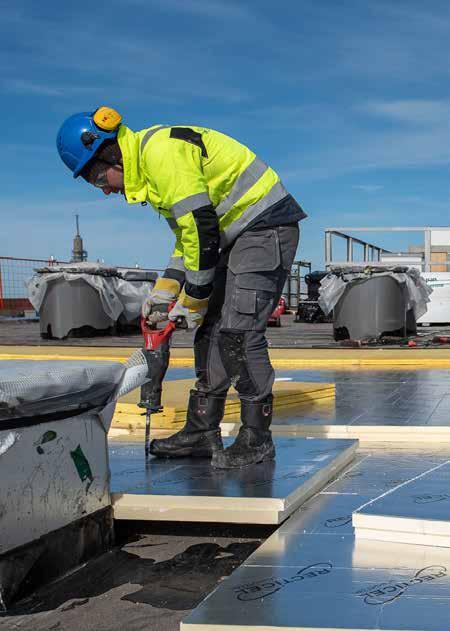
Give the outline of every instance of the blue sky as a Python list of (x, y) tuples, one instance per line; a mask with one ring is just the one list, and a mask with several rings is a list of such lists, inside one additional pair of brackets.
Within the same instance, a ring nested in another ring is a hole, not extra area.
[[(91, 259), (102, 258), (109, 263), (160, 267), (165, 264), (173, 240), (169, 231), (149, 207), (129, 206), (121, 199), (104, 198), (102, 193), (73, 178), (58, 159), (54, 137), (65, 116), (105, 104), (118, 108), (129, 126), (137, 130), (157, 123), (198, 124), (213, 127), (240, 139), (274, 167), (310, 216), (303, 225), (299, 257), (312, 260), (315, 268), (323, 265), (323, 229), (329, 226), (440, 225), (450, 224), (450, 7), (447, 1), (281, 0), (145, 0), (78, 2), (0, 0), (0, 105), (2, 124), (2, 163), (0, 255), (68, 258), (76, 212), (80, 213), (82, 232)], [(386, 246), (405, 248), (412, 238), (406, 235), (388, 239), (376, 234), (370, 237)]]

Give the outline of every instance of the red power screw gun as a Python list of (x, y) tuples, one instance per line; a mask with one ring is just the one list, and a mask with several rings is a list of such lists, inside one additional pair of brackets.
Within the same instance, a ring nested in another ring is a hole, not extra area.
[(147, 323), (145, 318), (141, 317), (141, 329), (144, 340), (144, 344), (143, 351), (147, 361), (149, 381), (141, 386), (141, 397), (138, 406), (145, 409), (146, 420), (145, 435), (145, 458), (148, 462), (150, 439), (151, 414), (162, 411), (163, 407), (161, 404), (162, 383), (168, 368), (170, 356), (170, 340), (173, 333), (177, 326), (176, 322), (170, 321), (163, 330), (152, 330)]

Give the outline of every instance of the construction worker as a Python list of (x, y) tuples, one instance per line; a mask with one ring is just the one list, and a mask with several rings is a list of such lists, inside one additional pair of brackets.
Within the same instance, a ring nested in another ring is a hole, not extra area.
[[(152, 440), (150, 451), (153, 455), (163, 457), (195, 456), (212, 458), (212, 465), (217, 468), (240, 467), (275, 458), (271, 432), (274, 372), (269, 359), (265, 334), (267, 321), (278, 301), (297, 249), (299, 234), (298, 222), (306, 216), (301, 207), (283, 186), (277, 173), (245, 146), (218, 131), (198, 126), (158, 125), (135, 132), (123, 124), (121, 117), (113, 108), (101, 107), (93, 112), (76, 114), (65, 121), (57, 135), (57, 147), (61, 158), (76, 177), (80, 176), (107, 194), (122, 193), (129, 204), (149, 202), (167, 221), (177, 240), (166, 270), (158, 280), (143, 306), (143, 314), (150, 323), (182, 317), (190, 328), (197, 328), (194, 347), (195, 354), (196, 386), (190, 393), (186, 424), (182, 430), (168, 438)], [(240, 397), (242, 426), (236, 439), (230, 447), (223, 449), (219, 426), (223, 416), (226, 396), (232, 384)], [(168, 306), (175, 301), (175, 306), (168, 314)]]

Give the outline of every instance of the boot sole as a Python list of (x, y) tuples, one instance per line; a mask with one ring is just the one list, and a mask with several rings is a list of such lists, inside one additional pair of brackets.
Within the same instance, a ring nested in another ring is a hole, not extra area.
[(161, 458), (167, 458), (165, 459), (184, 457), (207, 458), (212, 458), (213, 454), (212, 452), (202, 451), (194, 451), (190, 449), (182, 449), (176, 452), (154, 452), (150, 450), (150, 454), (156, 457)]
[(163, 446), (159, 447), (157, 438), (150, 443), (150, 454), (156, 457), (169, 459), (174, 458), (187, 457), (211, 459), (215, 452), (223, 450), (223, 445), (221, 440), (199, 441), (200, 444), (181, 446), (171, 449), (164, 450)]

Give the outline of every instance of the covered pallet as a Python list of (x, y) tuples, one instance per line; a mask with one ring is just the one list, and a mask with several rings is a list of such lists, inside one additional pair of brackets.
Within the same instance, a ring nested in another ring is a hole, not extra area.
[(119, 330), (129, 325), (138, 326), (143, 301), (151, 290), (157, 277), (157, 273), (139, 269), (120, 269), (97, 263), (82, 262), (54, 265), (36, 270), (36, 274), (27, 283), (29, 301), (40, 315), (40, 327), (41, 337), (61, 339), (74, 336), (98, 334)]
[(111, 362), (48, 361), (0, 361), (0, 609), (6, 609), (16, 596), (58, 576), (111, 546), (113, 537), (107, 446), (107, 434), (114, 411), (117, 396), (142, 383), (148, 370), (141, 353), (137, 353), (128, 365)]

